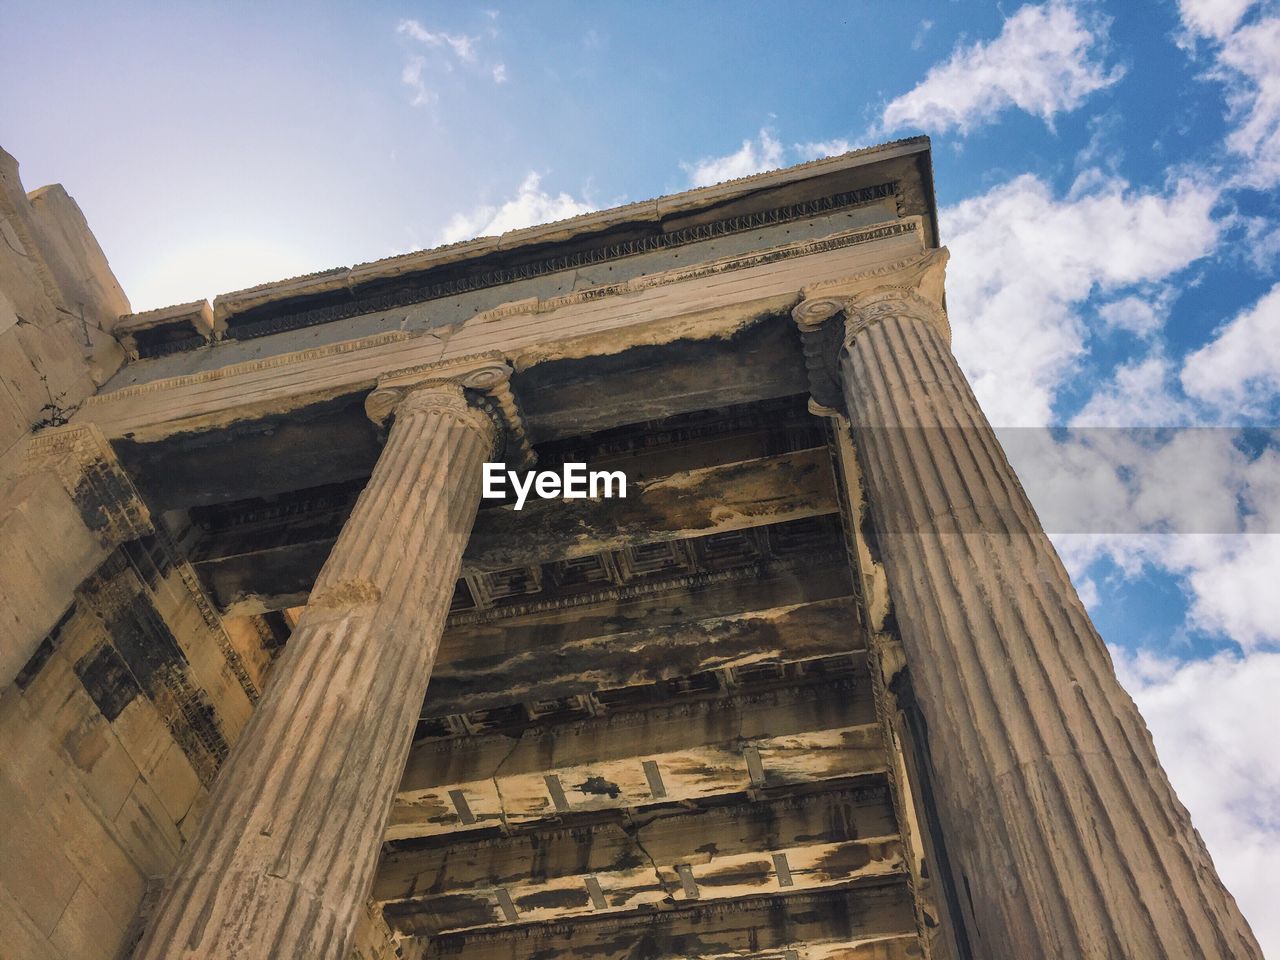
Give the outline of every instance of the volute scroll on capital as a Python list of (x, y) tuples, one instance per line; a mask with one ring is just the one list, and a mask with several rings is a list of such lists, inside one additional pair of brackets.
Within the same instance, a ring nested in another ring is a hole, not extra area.
[(849, 348), (859, 335), (882, 321), (897, 318), (907, 318), (925, 323), (933, 327), (949, 347), (951, 340), (951, 331), (945, 311), (939, 304), (923, 296), (915, 290), (892, 286), (885, 286), (862, 293), (851, 299), (845, 311), (844, 345)]
[(792, 317), (803, 335), (818, 331), (827, 320), (843, 312), (845, 325), (844, 346), (849, 345), (856, 336), (883, 320), (892, 317), (908, 317), (932, 324), (949, 346), (951, 340), (949, 323), (942, 305), (945, 270), (950, 254), (946, 248), (937, 248), (909, 259), (849, 278), (822, 282), (802, 291), (803, 300), (792, 310)]
[(923, 321), (933, 326), (949, 346), (951, 333), (942, 303), (945, 268), (949, 254), (945, 248), (934, 249), (853, 276), (817, 283), (800, 291), (801, 298), (791, 313), (801, 337), (811, 396), (820, 416), (843, 412), (844, 402), (838, 358), (860, 334), (886, 319), (904, 317)]
[(376, 425), (383, 426), (394, 416), (402, 416), (413, 411), (436, 411), (450, 414), (461, 422), (493, 437), (493, 456), (504, 455), (513, 465), (526, 468), (532, 466), (535, 456), (528, 439), (519, 405), (510, 384), (512, 368), (505, 360), (487, 357), (482, 362), (459, 369), (421, 369), (396, 371), (380, 378), (378, 387), (365, 399), (365, 412)]

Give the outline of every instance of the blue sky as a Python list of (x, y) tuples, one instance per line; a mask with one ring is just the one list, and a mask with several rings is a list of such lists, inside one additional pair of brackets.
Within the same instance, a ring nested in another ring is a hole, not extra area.
[(1053, 1), (1023, 6), (962, 2), (871, 4), (521, 4), (512, 8), (437, 3), (146, 5), (9, 4), (0, 74), (0, 132), (29, 186), (62, 181), (79, 201), (137, 310), (671, 192), (915, 132), (931, 134), (943, 240), (952, 249), (948, 297), (956, 353), (1009, 450), (1151, 727), (1163, 759), (1226, 879), (1271, 953), (1280, 956), (1280, 928), (1267, 880), (1280, 855), (1280, 754), (1270, 741), (1280, 716), (1280, 446), (1270, 432), (1280, 411), (1280, 7), (1274, 0), (1180, 0), (1143, 4)]

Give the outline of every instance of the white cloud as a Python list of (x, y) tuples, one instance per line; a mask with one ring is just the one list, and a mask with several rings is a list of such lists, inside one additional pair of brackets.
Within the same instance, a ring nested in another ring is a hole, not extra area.
[(459, 34), (451, 34), (443, 31), (435, 32), (426, 29), (419, 21), (412, 19), (402, 19), (397, 27), (397, 32), (431, 47), (448, 48), (462, 61), (473, 62), (476, 58), (476, 44), (477, 38)]
[(758, 140), (743, 140), (740, 150), (724, 156), (704, 158), (693, 164), (681, 164), (689, 175), (692, 187), (707, 186), (776, 168), (782, 165), (784, 149), (781, 143), (773, 137), (767, 129), (760, 129)]
[(1135, 700), (1151, 732), (1164, 768), (1210, 850), (1221, 878), (1237, 900), (1267, 955), (1280, 957), (1280, 913), (1275, 908), (1274, 865), (1280, 861), (1280, 764), (1276, 764), (1275, 732), (1280, 726), (1280, 700), (1274, 693), (1280, 685), (1280, 653), (1260, 652), (1241, 657), (1223, 653), (1209, 660), (1183, 662), (1147, 654), (1133, 655), (1112, 649), (1119, 677)]
[(948, 282), (948, 309), (954, 332), (954, 350), (990, 419), (999, 426), (1049, 424), (1054, 395), (1086, 351), (1087, 330), (1079, 311), (1092, 294), (1122, 293), (1128, 287), (1157, 284), (1213, 250), (1221, 229), (1211, 214), (1217, 190), (1185, 180), (1166, 192), (1132, 191), (1123, 181), (1104, 177), (1062, 199), (1055, 198), (1047, 183), (1031, 175), (1024, 175), (940, 212), (943, 236), (953, 254)]
[(1224, 39), (1233, 31), (1253, 4), (1255, 0), (1180, 0), (1179, 5), (1180, 15), (1185, 27), (1195, 35), (1209, 38)]
[(397, 26), (396, 33), (407, 38), (409, 51), (431, 50), (430, 55), (414, 52), (408, 54), (401, 76), (402, 81), (413, 93), (411, 102), (415, 107), (438, 103), (439, 95), (435, 87), (456, 71), (488, 76), (496, 85), (504, 84), (508, 80), (506, 64), (500, 61), (482, 62), (478, 51), (483, 36), (491, 40), (499, 36), (496, 24), (497, 12), (483, 11), (489, 24), (481, 35), (456, 34), (445, 31), (432, 31), (415, 19), (402, 19)]
[(911, 50), (918, 50), (922, 47), (926, 36), (935, 24), (933, 20), (927, 19), (922, 19), (919, 24), (911, 42)]
[(1182, 385), (1187, 394), (1216, 407), (1227, 417), (1257, 417), (1274, 408), (1275, 399), (1280, 390), (1280, 282), (1257, 302), (1237, 315), (1208, 343), (1186, 359), (1181, 375)]
[(1247, 15), (1256, 3), (1247, 0), (1182, 0), (1180, 11), (1184, 26), (1192, 37), (1207, 40), (1215, 52), (1215, 68), (1211, 74), (1225, 84), (1232, 126), (1226, 138), (1226, 148), (1244, 160), (1244, 168), (1239, 178), (1242, 185), (1265, 188), (1280, 184), (1280, 17), (1271, 4), (1263, 4), (1257, 17), (1250, 22)]
[(427, 88), (423, 79), (423, 73), (425, 66), (425, 58), (418, 56), (409, 58), (402, 71), (401, 79), (403, 84), (411, 88), (414, 94), (410, 102), (414, 106), (421, 106), (434, 102), (438, 98), (436, 93)]
[(1100, 593), (1096, 583), (1092, 578), (1083, 577), (1076, 585), (1079, 598), (1086, 609), (1092, 612), (1099, 607), (1101, 600)]
[(563, 192), (553, 195), (540, 188), (540, 175), (531, 171), (522, 182), (516, 196), (498, 206), (481, 205), (469, 212), (454, 214), (441, 232), (440, 243), (451, 243), (480, 236), (492, 236), (523, 227), (559, 220), (596, 210), (594, 205)]
[(1124, 331), (1145, 339), (1155, 334), (1164, 324), (1172, 298), (1172, 291), (1167, 288), (1162, 292), (1127, 296), (1103, 304), (1096, 310), (1105, 329)]
[(932, 68), (915, 88), (886, 105), (880, 125), (883, 132), (906, 127), (940, 131), (957, 128), (962, 134), (991, 120), (1012, 106), (1051, 122), (1056, 113), (1074, 110), (1091, 94), (1116, 82), (1122, 75), (1120, 68), (1107, 69), (1100, 58), (1105, 46), (1105, 22), (1097, 18), (1085, 19), (1074, 4), (1061, 0), (1052, 0), (1044, 5), (1023, 7), (1006, 20), (998, 38), (956, 48), (948, 61)]
[(806, 161), (841, 155), (864, 145), (859, 142), (855, 142), (840, 138), (824, 141), (813, 141), (794, 144), (793, 149), (801, 161)]
[(1238, 29), (1227, 38), (1218, 59), (1225, 70), (1234, 72), (1235, 78), (1229, 87), (1232, 114), (1238, 122), (1227, 138), (1227, 147), (1249, 161), (1244, 180), (1250, 186), (1269, 187), (1280, 183), (1280, 16), (1270, 16)]
[(1173, 426), (1188, 423), (1191, 412), (1188, 404), (1175, 396), (1171, 389), (1172, 373), (1168, 362), (1160, 353), (1156, 352), (1120, 366), (1109, 380), (1100, 385), (1083, 407), (1072, 419), (1072, 426), (1091, 427), (1116, 427), (1120, 428)]
[(1003, 431), (1000, 439), (1056, 546), (1077, 583), (1086, 576), (1095, 560), (1112, 560), (1126, 579), (1137, 579), (1154, 570), (1173, 576), (1181, 585), (1188, 602), (1186, 626), (1233, 641), (1246, 651), (1280, 646), (1280, 592), (1274, 588), (1280, 574), (1280, 453), (1270, 447), (1251, 459), (1239, 444), (1239, 432), (1222, 428), (1183, 428), (1172, 431), (1129, 431), (1109, 429), (1073, 429), (1065, 438), (1055, 438), (1047, 431)]

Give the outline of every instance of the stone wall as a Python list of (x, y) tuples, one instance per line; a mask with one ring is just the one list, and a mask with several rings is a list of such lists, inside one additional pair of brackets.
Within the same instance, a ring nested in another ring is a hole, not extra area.
[[(125, 360), (110, 330), (130, 306), (76, 203), (60, 185), (24, 192), (15, 160), (0, 149), (0, 758), (0, 957), (27, 960), (125, 960), (140, 936), (159, 888), (200, 818), (211, 783), (252, 712), (279, 641), (242, 620), (225, 629), (178, 548), (158, 529), (100, 434), (81, 428), (57, 429)], [(356, 953), (363, 960), (384, 960), (395, 955), (388, 932), (376, 910), (361, 918)]]
[(0, 491), (4, 490), (20, 454), (20, 443), (36, 423), (61, 420), (120, 367), (124, 353), (109, 333), (117, 318), (130, 312), (129, 303), (77, 204), (60, 185), (45, 186), (27, 195), (19, 178), (17, 161), (0, 148)]
[(153, 883), (167, 874), (194, 825), (217, 769), (249, 716), (256, 690), (239, 667), (240, 658), (221, 646), (199, 598), (153, 537), (120, 546), (76, 591), (72, 605), (0, 698), (0, 806), (7, 822), (0, 834), (0, 954), (37, 960), (113, 960), (134, 936), (135, 917)]

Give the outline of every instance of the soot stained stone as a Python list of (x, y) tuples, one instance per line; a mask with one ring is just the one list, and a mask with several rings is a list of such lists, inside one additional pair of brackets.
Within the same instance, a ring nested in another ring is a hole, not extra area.
[(107, 720), (115, 720), (131, 701), (142, 694), (142, 690), (126, 663), (114, 647), (108, 644), (101, 644), (78, 661), (74, 668), (86, 691)]

